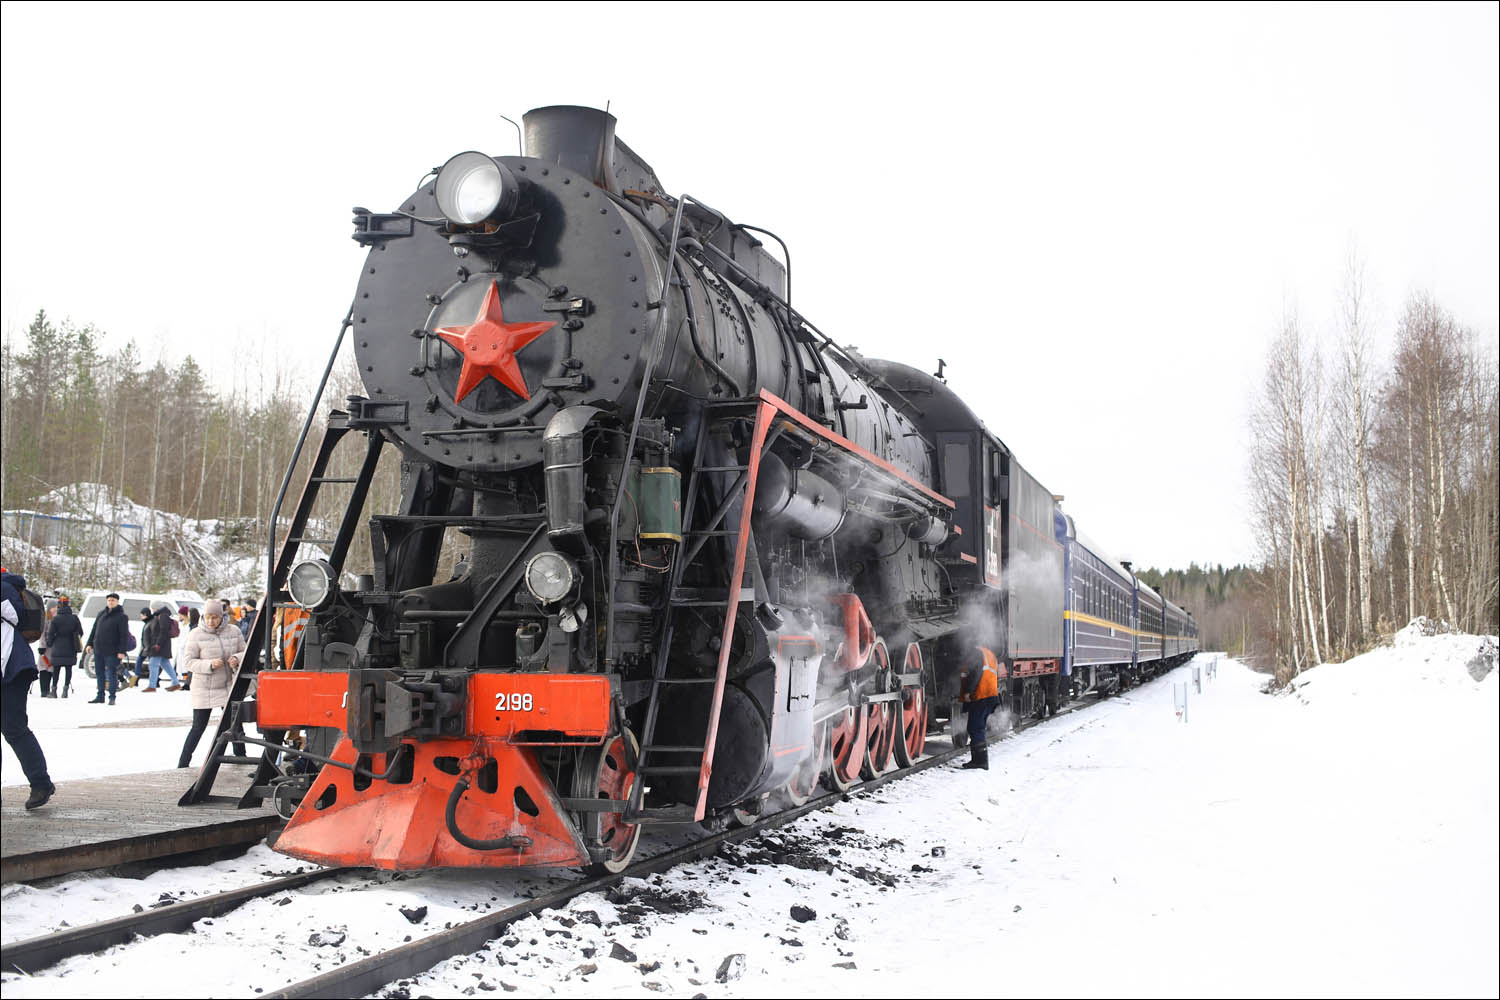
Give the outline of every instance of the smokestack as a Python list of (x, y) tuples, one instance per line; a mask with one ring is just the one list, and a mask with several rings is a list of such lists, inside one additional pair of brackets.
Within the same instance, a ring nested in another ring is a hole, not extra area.
[(556, 163), (589, 177), (598, 186), (615, 193), (613, 172), (615, 147), (614, 135), (616, 119), (607, 112), (592, 108), (576, 106), (550, 106), (532, 110), (523, 115), (525, 152), (528, 156)]

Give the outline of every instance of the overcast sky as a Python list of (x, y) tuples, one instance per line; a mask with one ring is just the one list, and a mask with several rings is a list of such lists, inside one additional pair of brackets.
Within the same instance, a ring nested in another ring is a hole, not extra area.
[(953, 385), (1106, 550), (1146, 567), (1253, 559), (1244, 501), (1247, 398), (1283, 313), (1294, 309), (1309, 333), (1333, 332), (1343, 264), (1353, 250), (1364, 262), (1382, 338), (1410, 292), (1427, 289), (1463, 322), (1493, 338), (1500, 310), (1497, 7), (1029, 7), (660, 5), (232, 6), (7, 5), (3, 9), (3, 188), (0, 311), (7, 331), (20, 331), (37, 309), (104, 329), (112, 346), (134, 338), (148, 360), (192, 352), (227, 386), (246, 359), (292, 356), (314, 381), (353, 293), (362, 254), (350, 237), (350, 206), (390, 209), (433, 167), (462, 149), (515, 153), (517, 134), (501, 119), (547, 103), (610, 104), (621, 137), (653, 165), (665, 185), (781, 235), (792, 247), (794, 303), (827, 333), (868, 353), (931, 369), (944, 357)]

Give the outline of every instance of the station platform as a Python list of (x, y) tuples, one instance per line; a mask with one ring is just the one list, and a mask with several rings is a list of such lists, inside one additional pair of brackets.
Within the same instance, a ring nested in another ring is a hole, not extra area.
[[(26, 881), (218, 847), (255, 843), (282, 824), (269, 803), (246, 809), (214, 803), (181, 808), (177, 803), (198, 772), (190, 769), (172, 769), (102, 778), (56, 782), (57, 792), (43, 808), (27, 812), (23, 805), (31, 790), (25, 784), (0, 789), (0, 882)], [(247, 787), (253, 768), (227, 765), (221, 769), (217, 782), (222, 789)]]

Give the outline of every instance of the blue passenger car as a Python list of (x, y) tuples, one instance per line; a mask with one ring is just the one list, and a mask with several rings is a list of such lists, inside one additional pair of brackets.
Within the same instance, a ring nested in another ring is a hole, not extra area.
[(1164, 604), (1164, 627), (1163, 631), (1164, 655), (1169, 660), (1177, 660), (1197, 651), (1197, 626), (1190, 613), (1167, 600)]
[(1059, 514), (1056, 524), (1058, 540), (1066, 546), (1066, 581), (1064, 623), (1064, 676), (1071, 679), (1074, 696), (1097, 691), (1106, 693), (1118, 686), (1121, 673), (1133, 667), (1135, 652), (1133, 617), (1134, 579), (1128, 570), (1080, 532), (1070, 516)]

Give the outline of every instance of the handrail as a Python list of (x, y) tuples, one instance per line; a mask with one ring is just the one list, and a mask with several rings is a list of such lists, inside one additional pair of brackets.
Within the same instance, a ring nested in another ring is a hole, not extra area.
[(268, 533), (268, 554), (266, 589), (259, 614), (265, 617), (263, 648), (268, 666), (272, 663), (274, 613), (269, 613), (273, 595), (276, 557), (276, 530), (280, 512), (293, 475), (320, 404), (346, 332), (351, 327), (355, 306), (351, 304), (342, 324), (297, 441), (270, 515)]
[[(610, 518), (605, 663), (606, 667), (613, 666), (616, 641), (614, 623), (619, 554), (616, 542), (620, 514), (629, 480), (629, 470), (656, 360), (665, 348), (664, 336), (667, 326), (676, 258), (685, 203), (696, 200), (685, 194), (677, 204), (664, 274), (657, 322), (645, 366), (624, 454), (624, 461)], [(690, 289), (684, 285), (684, 296), (690, 295)]]

